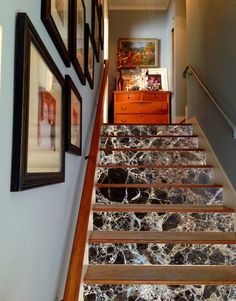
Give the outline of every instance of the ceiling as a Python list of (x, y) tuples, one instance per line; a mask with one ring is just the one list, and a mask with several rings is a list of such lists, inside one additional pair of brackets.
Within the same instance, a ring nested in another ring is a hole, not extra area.
[(108, 0), (109, 6), (109, 10), (167, 10), (169, 2), (169, 0)]

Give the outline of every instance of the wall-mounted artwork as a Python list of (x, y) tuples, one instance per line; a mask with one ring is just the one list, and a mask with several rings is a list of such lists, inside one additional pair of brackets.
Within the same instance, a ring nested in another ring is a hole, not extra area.
[(67, 136), (67, 151), (74, 154), (79, 155), (81, 155), (82, 121), (82, 99), (79, 92), (78, 91), (70, 77), (67, 74), (66, 79), (66, 86), (67, 108), (66, 128)]
[(57, 67), (50, 56), (46, 48), (37, 33), (28, 17), (24, 12), (17, 15), (16, 28), (15, 67), (14, 90), (14, 107), (13, 130), (12, 165), (11, 187), (11, 191), (18, 191), (64, 181), (64, 164), (65, 160), (64, 143), (64, 80)]
[(65, 64), (68, 68), (70, 66), (69, 45), (69, 34), (71, 29), (70, 27), (71, 21), (70, 23), (71, 17), (69, 14), (70, 8), (70, 4), (71, 0), (42, 0), (41, 5), (41, 18), (51, 38), (55, 45)]
[(99, 26), (99, 38), (102, 51), (104, 47), (104, 20), (103, 9), (102, 4), (100, 4), (99, 9), (100, 13), (99, 14), (100, 17), (99, 18), (100, 25)]
[(91, 33), (90, 30), (89, 24), (87, 23), (86, 22), (86, 26), (85, 45), (85, 71), (87, 79), (91, 88), (92, 89), (93, 89), (94, 79), (94, 46)]
[(99, 12), (99, 8), (98, 1), (96, 0), (92, 0), (92, 23), (91, 32), (94, 45), (94, 51), (96, 58), (97, 62), (99, 62), (99, 34), (100, 36), (99, 27), (99, 22), (100, 24), (99, 17), (100, 13)]
[(118, 43), (117, 64), (118, 69), (122, 68), (137, 67), (159, 67), (159, 39), (119, 39)]
[(86, 81), (85, 72), (85, 21), (86, 11), (85, 7), (84, 2), (83, 0), (71, 0), (71, 15), (72, 17), (71, 21), (73, 25), (72, 27), (70, 39), (70, 51), (73, 65), (75, 69), (82, 84), (85, 85)]

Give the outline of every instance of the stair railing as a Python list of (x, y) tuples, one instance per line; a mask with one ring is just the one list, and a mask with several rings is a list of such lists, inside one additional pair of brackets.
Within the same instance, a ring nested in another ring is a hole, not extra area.
[(102, 80), (100, 91), (99, 98), (93, 131), (91, 140), (90, 149), (86, 171), (80, 207), (78, 215), (74, 238), (71, 255), (65, 288), (63, 301), (77, 301), (79, 294), (82, 276), (84, 255), (87, 239), (87, 235), (90, 211), (91, 207), (92, 194), (94, 187), (94, 178), (97, 162), (97, 154), (99, 146), (100, 133), (103, 120), (103, 109), (105, 90), (106, 85), (107, 81), (109, 64), (107, 60), (104, 62), (104, 66)]
[(192, 65), (188, 64), (183, 73), (183, 77), (186, 78), (187, 78), (188, 75), (193, 75), (196, 79), (200, 85), (206, 93), (212, 102), (214, 103), (218, 110), (224, 118), (225, 120), (231, 128), (233, 132), (232, 136), (234, 140), (235, 138), (236, 140), (236, 125), (233, 123), (222, 109), (219, 104), (219, 103), (215, 97), (214, 97), (205, 84), (197, 72)]

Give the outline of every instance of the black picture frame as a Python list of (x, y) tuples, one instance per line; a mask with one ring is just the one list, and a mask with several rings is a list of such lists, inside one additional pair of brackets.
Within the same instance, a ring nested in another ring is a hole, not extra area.
[(86, 85), (85, 66), (85, 34), (86, 12), (86, 8), (83, 0), (70, 0), (70, 9), (71, 21), (72, 25), (69, 37), (70, 42), (69, 46), (69, 50), (72, 63), (78, 76), (80, 80), (81, 84)]
[(69, 75), (66, 75), (65, 79), (66, 83), (66, 91), (67, 105), (66, 128), (65, 133), (67, 134), (66, 141), (66, 151), (69, 151), (68, 152), (76, 155), (81, 156), (82, 144), (82, 98), (74, 83)]
[(92, 23), (91, 29), (91, 33), (94, 45), (94, 51), (97, 63), (98, 61), (99, 63), (99, 31), (100, 15), (98, 1), (96, 0), (92, 0), (92, 16), (91, 25)]
[(100, 4), (99, 9), (99, 36), (100, 46), (103, 51), (104, 48), (104, 19), (103, 8), (102, 4)]
[(94, 50), (94, 46), (93, 39), (91, 33), (90, 28), (88, 23), (86, 23), (85, 28), (86, 32), (85, 39), (85, 74), (91, 89), (93, 89), (94, 81), (94, 55), (95, 57)]
[(16, 20), (15, 49), (14, 102), (13, 127), (12, 163), (11, 176), (11, 191), (19, 191), (46, 185), (63, 182), (65, 177), (64, 119), (65, 81), (55, 63), (54, 63), (47, 50), (26, 13), (18, 13)]
[(71, 62), (69, 51), (70, 43), (71, 21), (71, 12), (70, 8), (72, 0), (55, 0), (55, 7), (52, 7), (52, 0), (41, 0), (41, 19), (48, 32), (64, 63), (68, 67), (70, 67), (70, 60)]

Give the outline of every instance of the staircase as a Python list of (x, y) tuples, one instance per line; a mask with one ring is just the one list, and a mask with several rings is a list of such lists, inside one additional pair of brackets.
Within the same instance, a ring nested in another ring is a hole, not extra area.
[(104, 125), (100, 141), (99, 161), (97, 166), (96, 203), (93, 207), (93, 230), (89, 238), (89, 265), (83, 281), (84, 301), (103, 301), (107, 300), (118, 301), (127, 300), (131, 301), (174, 300), (180, 301), (215, 300), (236, 300), (236, 236), (234, 232), (234, 210), (223, 206), (223, 186), (213, 183), (213, 167), (207, 164), (206, 152), (198, 147), (198, 137), (193, 134), (192, 126), (187, 124), (179, 125)]

